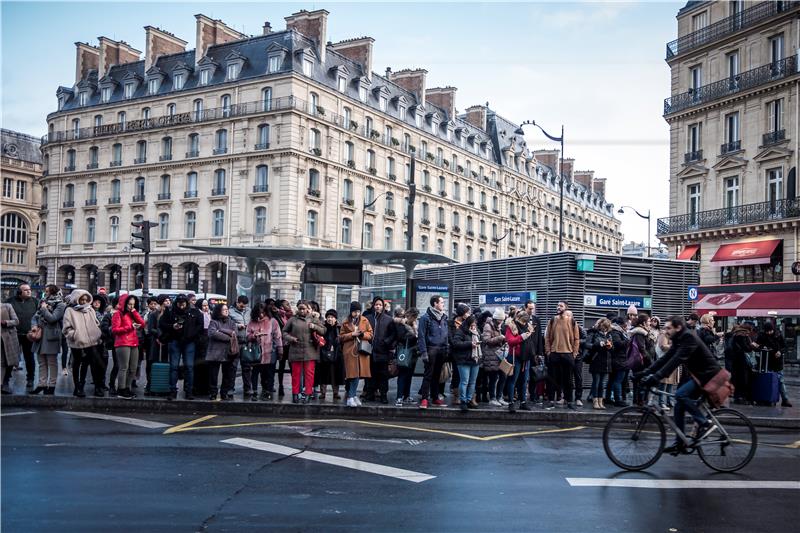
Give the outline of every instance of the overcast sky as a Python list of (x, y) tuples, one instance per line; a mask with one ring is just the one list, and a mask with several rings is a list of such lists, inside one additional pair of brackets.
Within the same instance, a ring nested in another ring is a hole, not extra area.
[[(555, 135), (564, 123), (566, 156), (576, 158), (576, 170), (594, 169), (597, 176), (607, 178), (607, 199), (617, 205), (632, 205), (644, 214), (652, 209), (654, 234), (656, 218), (668, 215), (669, 146), (668, 128), (662, 116), (664, 98), (669, 96), (669, 70), (664, 60), (665, 44), (676, 37), (676, 12), (685, 2), (434, 3), (334, 2), (285, 3), (259, 2), (204, 3), (198, 2), (2, 2), (2, 127), (39, 136), (46, 132), (46, 115), (56, 109), (56, 87), (74, 84), (75, 41), (96, 43), (99, 36), (124, 40), (144, 52), (144, 25), (152, 25), (170, 31), (195, 46), (195, 13), (220, 19), (241, 32), (256, 36), (267, 19), (276, 31), (285, 28), (284, 17), (299, 10), (328, 9), (328, 39), (334, 41), (365, 35), (375, 38), (373, 71), (419, 67), (428, 70), (428, 87), (450, 85), (457, 88), (456, 109), (487, 102), (497, 113), (517, 123), (531, 118)], [(647, 222), (629, 213), (621, 217), (626, 240), (646, 240)], [(525, 131), (530, 148), (556, 148), (534, 128)]]

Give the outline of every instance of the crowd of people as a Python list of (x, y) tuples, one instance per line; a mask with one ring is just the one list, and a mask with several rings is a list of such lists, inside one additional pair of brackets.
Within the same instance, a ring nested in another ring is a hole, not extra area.
[[(632, 377), (668, 354), (672, 341), (657, 316), (650, 316), (631, 306), (624, 317), (612, 313), (585, 329), (576, 322), (567, 302), (559, 302), (552, 318), (541, 319), (532, 300), (518, 308), (484, 310), (457, 303), (452, 318), (447, 314), (444, 297), (433, 295), (426, 310), (390, 308), (380, 296), (366, 305), (351, 301), (348, 315), (341, 318), (333, 308), (323, 313), (316, 301), (300, 300), (293, 308), (287, 300), (268, 299), (251, 305), (246, 296), (239, 296), (233, 305), (209, 303), (193, 294), (152, 297), (142, 304), (136, 296), (123, 294), (115, 301), (76, 288), (65, 299), (57, 285), (47, 285), (40, 300), (33, 297), (30, 285), (22, 284), (10, 301), (0, 306), (2, 325), (3, 394), (11, 394), (10, 380), (24, 362), (27, 394), (55, 394), (60, 354), (63, 376), (72, 375), (73, 395), (85, 398), (88, 377), (95, 397), (135, 398), (142, 382), (145, 397), (163, 393), (151, 389), (154, 363), (169, 364), (168, 399), (178, 399), (180, 383), (183, 398), (231, 401), (240, 373), (243, 401), (271, 401), (285, 397), (284, 375), (289, 369), (292, 402), (300, 404), (330, 398), (355, 408), (366, 402), (389, 404), (390, 386), (396, 388), (396, 407), (415, 406), (421, 409), (448, 404), (448, 388), (451, 402), (465, 412), (485, 405), (514, 412), (534, 407), (578, 409), (589, 402), (594, 410), (659, 401), (668, 410), (671, 406), (664, 396), (650, 398)], [(736, 402), (752, 403), (751, 383), (756, 352), (767, 358), (769, 370), (779, 374), (782, 406), (791, 406), (783, 378), (784, 341), (774, 324), (767, 322), (759, 332), (751, 323), (736, 324), (726, 333), (714, 331), (714, 316), (687, 316), (685, 326), (732, 372)], [(658, 388), (668, 392), (692, 377), (681, 365), (659, 379)], [(412, 392), (412, 379), (420, 360), (423, 371), (420, 387)], [(583, 385), (584, 365), (588, 365), (591, 383)]]

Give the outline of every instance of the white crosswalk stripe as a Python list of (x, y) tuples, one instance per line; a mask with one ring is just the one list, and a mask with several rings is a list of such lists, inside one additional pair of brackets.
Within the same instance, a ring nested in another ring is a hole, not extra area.
[(151, 429), (158, 429), (172, 427), (168, 424), (140, 419), (110, 415), (98, 413), (85, 412), (67, 411), (57, 411), (62, 414), (71, 415), (80, 417), (98, 419), (111, 421)]
[(572, 487), (605, 487), (628, 488), (673, 489), (765, 489), (800, 490), (800, 481), (758, 481), (736, 480), (716, 480), (640, 479), (570, 478), (565, 479)]

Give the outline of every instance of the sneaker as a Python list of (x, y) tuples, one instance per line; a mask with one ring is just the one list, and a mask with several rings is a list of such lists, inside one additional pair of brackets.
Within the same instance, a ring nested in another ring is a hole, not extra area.
[(442, 399), (438, 399), (433, 402), (433, 404), (436, 406), (445, 406), (446, 404), (446, 402)]
[(403, 405), (403, 399), (402, 397), (398, 397), (395, 403), (395, 407), (402, 407)]
[(555, 403), (559, 406), (564, 406), (565, 404), (565, 402), (562, 398)]
[(346, 403), (347, 407), (351, 407), (353, 408), (357, 407), (357, 405), (355, 399), (356, 398), (348, 398)]
[(571, 410), (576, 410), (576, 404), (571, 402), (570, 402), (568, 403), (567, 404), (567, 408)]
[(781, 406), (784, 407), (791, 407), (793, 406), (791, 402), (788, 400), (784, 400), (781, 402)]
[(679, 441), (676, 441), (668, 447), (664, 448), (663, 453), (671, 454), (676, 456), (684, 452), (686, 448), (683, 442)]
[(409, 405), (416, 403), (412, 398), (408, 397), (403, 400), (404, 404)]
[(521, 402), (519, 408), (521, 410), (527, 411), (531, 411), (532, 410), (530, 406), (525, 402)]
[(575, 404), (576, 404), (577, 407), (583, 407), (583, 402), (580, 400), (576, 400)]
[(551, 401), (547, 403), (545, 408), (549, 410), (554, 409), (556, 405), (555, 402)]
[(491, 399), (489, 403), (491, 406), (500, 407), (503, 405), (497, 400), (495, 399)]
[(501, 407), (506, 407), (510, 404), (504, 399), (498, 399), (497, 401)]

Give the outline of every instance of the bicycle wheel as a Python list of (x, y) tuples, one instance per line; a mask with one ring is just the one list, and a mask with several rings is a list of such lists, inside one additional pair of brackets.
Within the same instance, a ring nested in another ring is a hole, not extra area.
[(643, 470), (653, 465), (660, 457), (665, 446), (666, 432), (664, 425), (660, 418), (647, 408), (636, 406), (630, 406), (619, 411), (611, 417), (603, 432), (603, 444), (606, 455), (614, 464), (623, 469), (633, 471)]
[(720, 472), (735, 472), (748, 464), (755, 454), (757, 447), (757, 433), (751, 421), (744, 415), (736, 410), (724, 408), (712, 412), (722, 427), (716, 428), (710, 435), (696, 446), (701, 460), (709, 467)]

